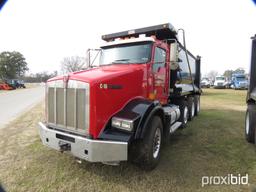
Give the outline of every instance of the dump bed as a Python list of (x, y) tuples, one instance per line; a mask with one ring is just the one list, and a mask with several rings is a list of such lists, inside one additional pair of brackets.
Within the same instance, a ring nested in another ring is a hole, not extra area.
[(179, 66), (178, 70), (170, 72), (172, 73), (172, 74), (177, 76), (177, 78), (174, 83), (175, 84), (174, 88), (179, 88), (180, 90), (180, 94), (184, 95), (193, 92), (200, 92), (200, 67), (200, 63), (201, 61), (199, 56), (196, 57), (188, 51), (186, 51), (185, 47), (179, 43), (179, 47), (180, 47), (178, 56), (179, 58)]

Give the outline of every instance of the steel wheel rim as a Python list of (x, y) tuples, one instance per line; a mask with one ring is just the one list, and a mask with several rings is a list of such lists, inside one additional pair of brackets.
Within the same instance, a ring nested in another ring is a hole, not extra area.
[(158, 157), (161, 145), (161, 132), (160, 128), (157, 128), (154, 136), (153, 143), (153, 157), (156, 159)]
[(249, 132), (249, 115), (247, 111), (246, 116), (246, 127), (245, 125), (246, 129), (246, 133), (248, 136)]
[(187, 105), (184, 109), (184, 123), (186, 124), (188, 120), (188, 110)]

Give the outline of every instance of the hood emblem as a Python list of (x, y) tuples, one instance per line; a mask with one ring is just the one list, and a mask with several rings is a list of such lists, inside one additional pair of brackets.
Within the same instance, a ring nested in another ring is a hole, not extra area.
[(124, 87), (122, 85), (112, 84), (105, 84), (101, 83), (99, 86), (100, 89), (121, 89)]

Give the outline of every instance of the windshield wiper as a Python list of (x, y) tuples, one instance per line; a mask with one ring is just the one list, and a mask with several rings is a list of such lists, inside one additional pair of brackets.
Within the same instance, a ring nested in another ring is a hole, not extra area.
[(113, 64), (120, 63), (120, 62), (131, 63), (129, 61), (131, 60), (129, 59), (119, 59), (115, 60), (111, 63)]

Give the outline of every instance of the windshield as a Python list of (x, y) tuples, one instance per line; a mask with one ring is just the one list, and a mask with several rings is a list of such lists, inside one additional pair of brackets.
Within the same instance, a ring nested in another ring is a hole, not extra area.
[(146, 63), (150, 61), (151, 57), (151, 55), (152, 43), (146, 42), (142, 43), (136, 44), (130, 44), (118, 45), (107, 47), (102, 47), (102, 50), (100, 60), (100, 65), (117, 64), (137, 63)]
[(238, 76), (240, 77), (236, 77), (237, 81), (245, 81), (246, 80), (244, 76)]
[(216, 77), (216, 80), (225, 80), (225, 78), (223, 77)]

